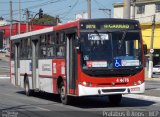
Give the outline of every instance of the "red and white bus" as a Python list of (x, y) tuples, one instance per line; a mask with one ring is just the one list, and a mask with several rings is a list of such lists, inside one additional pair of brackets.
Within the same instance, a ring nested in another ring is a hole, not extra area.
[(64, 24), (22, 34), (11, 37), (11, 82), (15, 85), (25, 88), (26, 95), (30, 95), (34, 91), (44, 91), (49, 93), (60, 94), (60, 97), (63, 104), (68, 104), (70, 100), (70, 96), (103, 96), (108, 95), (109, 101), (113, 104), (118, 104), (121, 102), (122, 94), (144, 93), (145, 88), (144, 75), (144, 50), (140, 26), (138, 21), (133, 20), (119, 19), (92, 19), (88, 20), (80, 20)]

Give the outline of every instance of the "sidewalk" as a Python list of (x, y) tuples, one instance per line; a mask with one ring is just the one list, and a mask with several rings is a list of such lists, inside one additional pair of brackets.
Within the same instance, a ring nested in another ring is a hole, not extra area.
[(9, 60), (10, 58), (5, 56), (10, 53), (0, 53), (0, 78), (9, 78), (10, 76), (10, 68), (9, 64), (10, 66)]
[[(8, 62), (9, 62), (10, 58), (8, 55), (10, 54), (8, 53), (0, 53), (0, 60), (2, 60)], [(7, 58), (7, 56), (8, 56), (8, 57)]]
[(156, 81), (156, 80), (160, 81), (160, 77), (158, 78), (145, 78), (145, 81), (153, 81), (151, 80)]
[(160, 78), (145, 78), (145, 90), (144, 94), (128, 94), (123, 96), (127, 98), (132, 98), (140, 100), (144, 100), (156, 102), (160, 103)]

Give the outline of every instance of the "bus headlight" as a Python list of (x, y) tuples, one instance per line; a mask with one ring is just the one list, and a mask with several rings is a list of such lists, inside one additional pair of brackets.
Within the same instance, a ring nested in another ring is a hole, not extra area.
[(139, 80), (138, 83), (140, 86), (142, 83), (142, 81)]
[(92, 83), (82, 82), (83, 87), (84, 86), (88, 86), (91, 87), (92, 85)]
[(82, 82), (82, 83), (85, 87), (87, 84), (86, 82)]
[(134, 86), (138, 85), (136, 84), (138, 83), (134, 82)]

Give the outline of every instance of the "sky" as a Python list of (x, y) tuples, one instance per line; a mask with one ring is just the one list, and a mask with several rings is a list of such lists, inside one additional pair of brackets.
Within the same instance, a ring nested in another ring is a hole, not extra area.
[[(23, 14), (25, 14), (25, 10), (27, 7), (30, 12), (30, 16), (34, 16), (38, 12), (40, 8), (44, 11), (42, 12), (45, 13), (55, 17), (55, 16), (59, 16), (60, 20), (63, 22), (71, 21), (71, 20), (75, 19), (76, 14), (80, 13), (87, 12), (87, 0), (20, 0), (21, 1), (21, 20), (24, 21), (25, 21), (26, 16)], [(102, 11), (98, 9), (102, 8), (111, 9), (113, 15), (113, 3), (119, 2), (123, 2), (123, 0), (91, 0), (91, 4), (92, 18), (104, 18), (109, 17), (108, 13)], [(1, 16), (6, 20), (10, 20), (10, 3), (9, 5), (10, 0), (0, 0), (0, 16)], [(12, 3), (13, 11), (13, 18), (14, 20), (18, 20), (18, 0), (12, 0), (13, 4)]]

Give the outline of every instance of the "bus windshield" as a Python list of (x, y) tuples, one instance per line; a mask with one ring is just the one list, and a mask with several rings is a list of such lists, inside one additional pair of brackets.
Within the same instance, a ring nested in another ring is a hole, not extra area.
[(96, 31), (84, 32), (86, 31), (81, 32), (81, 58), (82, 68), (85, 69), (94, 69), (98, 68), (112, 69), (131, 68), (138, 68), (142, 66), (142, 55), (141, 46), (140, 31), (138, 30), (123, 30), (119, 31), (112, 31), (108, 32)]

